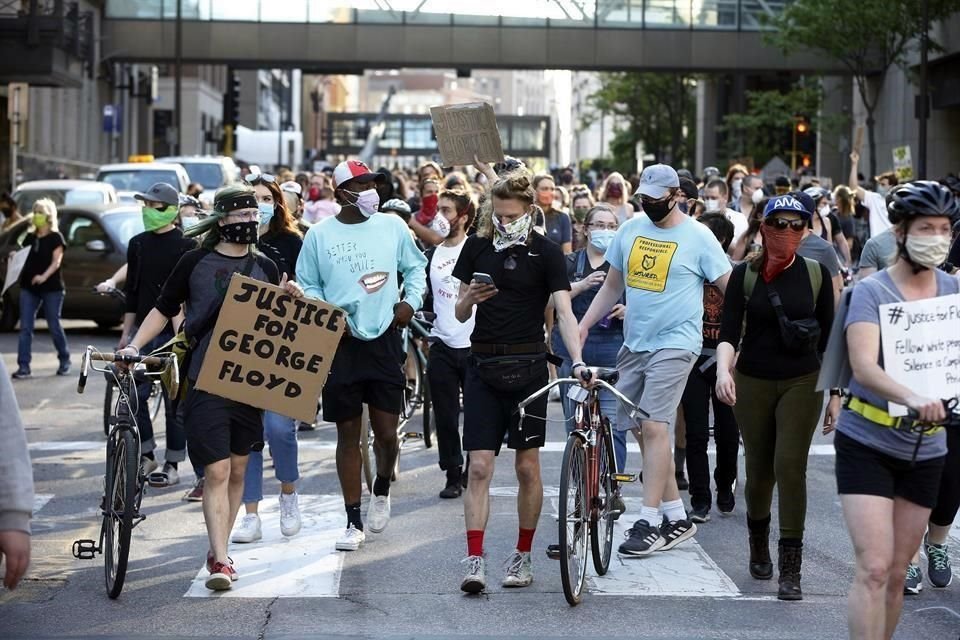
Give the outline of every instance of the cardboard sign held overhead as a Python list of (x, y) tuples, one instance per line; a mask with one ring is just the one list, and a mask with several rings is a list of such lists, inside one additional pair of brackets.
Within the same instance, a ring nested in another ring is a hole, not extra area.
[(912, 162), (911, 148), (908, 144), (907, 146), (895, 147), (892, 151), (894, 166), (894, 171), (899, 181), (904, 182), (912, 180), (914, 177)]
[(346, 313), (339, 308), (322, 301), (310, 298), (293, 299), (279, 287), (234, 273), (197, 381), (197, 388), (209, 393), (306, 422), (313, 422), (317, 412), (317, 400), (324, 384), (346, 324)]
[(854, 140), (852, 150), (858, 154), (860, 154), (862, 149), (864, 136), (864, 125), (858, 125), (855, 130)]
[(474, 164), (475, 154), (480, 161), (492, 163), (500, 162), (504, 159), (501, 141), (493, 108), (487, 103), (478, 102), (431, 107), (431, 116), (443, 165), (447, 167)]

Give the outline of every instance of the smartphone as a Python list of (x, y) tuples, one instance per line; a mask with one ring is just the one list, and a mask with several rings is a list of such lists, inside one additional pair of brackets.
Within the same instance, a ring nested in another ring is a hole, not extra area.
[(492, 278), (489, 274), (478, 272), (474, 272), (472, 278), (475, 281), (484, 284), (495, 286), (495, 284)]

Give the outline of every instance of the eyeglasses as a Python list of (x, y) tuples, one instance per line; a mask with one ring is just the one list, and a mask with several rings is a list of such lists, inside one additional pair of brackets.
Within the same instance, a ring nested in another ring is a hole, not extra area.
[(244, 177), (246, 182), (252, 185), (263, 183), (276, 183), (276, 179), (274, 175), (263, 173), (251, 173)]
[(784, 218), (774, 217), (766, 217), (763, 223), (778, 230), (785, 230), (789, 227), (792, 231), (803, 231), (807, 226), (807, 222), (803, 220), (789, 220)]
[(223, 217), (237, 219), (244, 222), (254, 220), (259, 220), (260, 215), (258, 211), (251, 211), (241, 211), (228, 213)]
[(587, 229), (598, 230), (611, 230), (616, 231), (619, 225), (616, 223), (605, 223), (607, 224), (599, 223), (591, 223), (587, 225)]

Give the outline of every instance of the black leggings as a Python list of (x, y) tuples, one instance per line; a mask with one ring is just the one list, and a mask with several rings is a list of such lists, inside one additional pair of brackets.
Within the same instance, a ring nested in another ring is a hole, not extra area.
[(938, 526), (951, 526), (960, 507), (960, 429), (952, 426), (947, 428), (947, 437), (948, 451), (940, 483), (936, 506), (931, 513), (930, 522)]

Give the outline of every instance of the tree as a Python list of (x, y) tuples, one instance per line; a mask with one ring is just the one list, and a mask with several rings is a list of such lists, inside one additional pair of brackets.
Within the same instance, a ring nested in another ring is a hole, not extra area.
[[(765, 35), (768, 42), (781, 49), (786, 55), (800, 47), (840, 62), (852, 75), (859, 95), (867, 114), (866, 126), (870, 156), (870, 175), (877, 175), (877, 164), (874, 113), (880, 97), (887, 71), (893, 65), (905, 66), (911, 52), (919, 47), (919, 38), (925, 28), (921, 19), (923, 2), (928, 2), (930, 22), (941, 20), (960, 10), (960, 0), (799, 0), (788, 4), (782, 13), (766, 20), (774, 29)], [(930, 42), (932, 50), (938, 48), (935, 42)]]
[(620, 124), (611, 143), (615, 167), (630, 174), (636, 165), (635, 150), (637, 142), (643, 142), (645, 151), (654, 155), (658, 161), (683, 166), (692, 164), (695, 147), (696, 102), (693, 93), (694, 83), (689, 75), (636, 72), (601, 73), (601, 88), (589, 98), (590, 110), (582, 124), (588, 127), (600, 114), (616, 116)]

